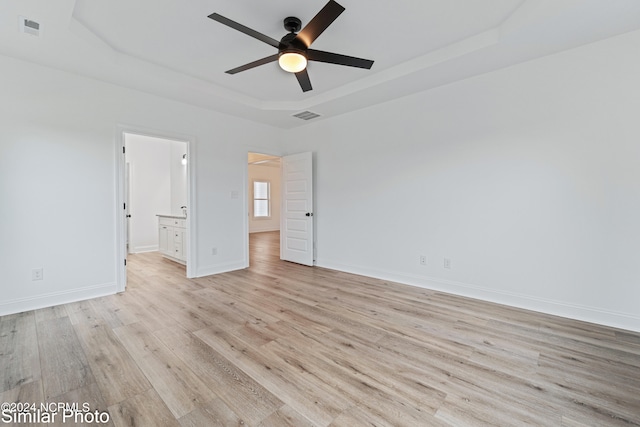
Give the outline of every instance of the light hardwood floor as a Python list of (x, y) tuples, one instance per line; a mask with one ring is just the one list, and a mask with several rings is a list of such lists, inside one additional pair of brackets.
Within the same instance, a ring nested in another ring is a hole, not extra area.
[(88, 402), (93, 410), (108, 410), (115, 426), (514, 426), (617, 426), (640, 425), (640, 334), (560, 318), (320, 268), (311, 268), (278, 261), (278, 233), (252, 234), (250, 269), (192, 280), (185, 278), (184, 268), (153, 253), (130, 256), (128, 290), (122, 294), (0, 318), (1, 402)]

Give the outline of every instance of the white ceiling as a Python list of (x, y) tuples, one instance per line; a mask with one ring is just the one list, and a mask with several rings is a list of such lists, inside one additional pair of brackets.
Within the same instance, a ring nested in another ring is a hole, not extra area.
[[(303, 94), (295, 78), (272, 63), (234, 75), (227, 75), (224, 71), (278, 52), (274, 48), (206, 17), (214, 11), (278, 40), (285, 34), (281, 21), (288, 16), (297, 16), (305, 25), (325, 4), (327, 0), (238, 0), (234, 1), (212, 0), (4, 0), (0, 5), (0, 53), (260, 122), (288, 129), (308, 123), (291, 115), (309, 109), (323, 116), (315, 121), (445, 84), (640, 28), (640, 0), (398, 0), (391, 2), (375, 2), (360, 0), (337, 0), (347, 9), (313, 44), (312, 48), (375, 60), (374, 66), (369, 70), (313, 62), (307, 67), (314, 90)], [(41, 37), (23, 34), (18, 31), (19, 15), (41, 23)]]
[(248, 165), (258, 165), (279, 167), (281, 158), (277, 156), (268, 155), (259, 153), (249, 152), (248, 155)]

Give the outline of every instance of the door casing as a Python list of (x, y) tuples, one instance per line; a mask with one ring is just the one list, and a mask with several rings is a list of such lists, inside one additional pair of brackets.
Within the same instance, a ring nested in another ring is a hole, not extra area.
[(133, 134), (177, 141), (186, 142), (187, 160), (187, 204), (189, 211), (186, 219), (188, 232), (186, 278), (193, 278), (197, 269), (195, 264), (196, 260), (197, 237), (196, 222), (197, 215), (195, 191), (196, 185), (196, 167), (195, 156), (190, 155), (195, 142), (195, 137), (127, 125), (117, 125), (116, 130), (115, 140), (116, 170), (116, 252), (115, 256), (116, 262), (116, 276), (117, 292), (125, 292), (127, 281), (126, 263), (127, 253), (127, 236), (125, 200), (126, 195), (125, 186), (126, 182), (125, 175), (126, 171), (125, 152), (125, 134)]

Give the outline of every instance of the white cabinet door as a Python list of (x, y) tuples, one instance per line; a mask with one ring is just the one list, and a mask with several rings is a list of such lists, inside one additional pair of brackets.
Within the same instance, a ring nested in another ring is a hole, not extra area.
[(172, 255), (172, 251), (170, 249), (173, 245), (173, 228), (165, 225), (160, 225), (159, 228), (159, 249), (158, 247), (159, 252), (163, 254)]

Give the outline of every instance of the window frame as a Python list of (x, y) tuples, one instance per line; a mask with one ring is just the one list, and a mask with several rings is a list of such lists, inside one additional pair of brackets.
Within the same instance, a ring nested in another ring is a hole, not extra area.
[[(252, 214), (252, 219), (257, 220), (266, 220), (271, 219), (272, 214), (271, 199), (271, 184), (270, 180), (264, 179), (253, 179), (251, 188), (252, 194), (252, 202), (251, 206)], [(256, 200), (267, 200), (267, 216), (256, 216), (255, 208), (255, 204)], [(256, 183), (267, 183), (267, 198), (256, 198), (255, 189)]]

